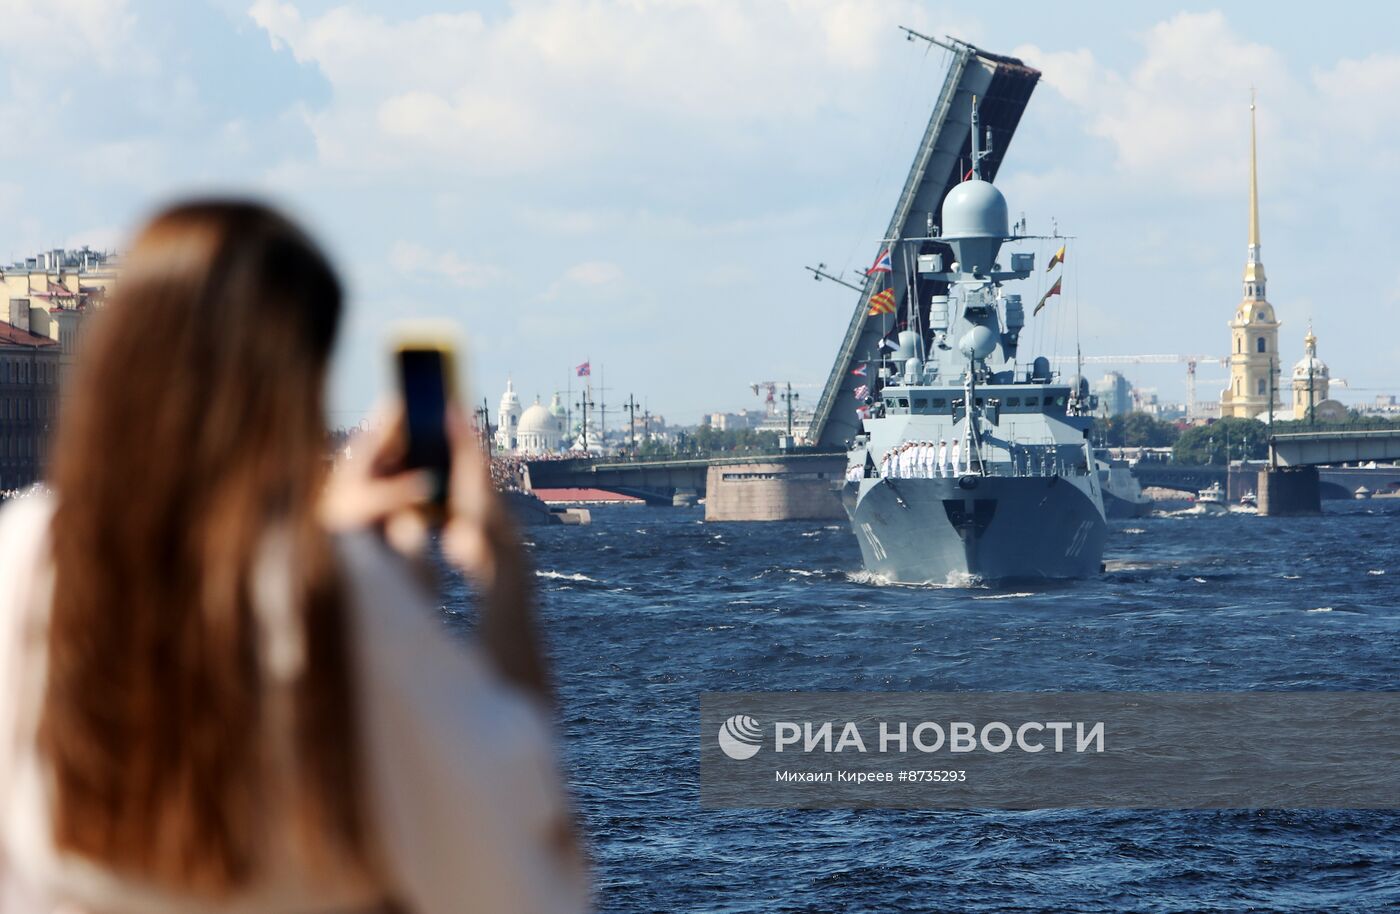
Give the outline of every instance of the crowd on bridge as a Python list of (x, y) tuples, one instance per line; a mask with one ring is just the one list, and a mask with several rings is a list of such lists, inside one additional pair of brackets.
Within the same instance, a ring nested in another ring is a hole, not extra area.
[(26, 498), (35, 495), (46, 495), (50, 492), (47, 487), (41, 483), (37, 483), (29, 487), (0, 489), (0, 502), (6, 501), (12, 499)]
[(497, 455), (491, 458), (490, 467), (492, 481), (497, 491), (524, 491), (524, 458), (513, 455)]

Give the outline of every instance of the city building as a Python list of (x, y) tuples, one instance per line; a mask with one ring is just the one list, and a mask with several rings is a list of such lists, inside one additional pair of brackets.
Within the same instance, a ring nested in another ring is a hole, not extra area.
[(1119, 372), (1111, 371), (1105, 374), (1103, 378), (1093, 384), (1092, 391), (1098, 398), (1100, 414), (1110, 416), (1121, 416), (1134, 410), (1134, 389), (1128, 380)]
[(1400, 418), (1400, 397), (1388, 394), (1376, 395), (1371, 404), (1364, 404), (1356, 407), (1362, 416), (1385, 418), (1389, 419)]
[(520, 416), (515, 435), (515, 449), (518, 453), (526, 455), (539, 455), (557, 452), (561, 449), (563, 433), (563, 420), (553, 412), (552, 407), (558, 405), (557, 393), (551, 407), (544, 406), (537, 397), (532, 405), (526, 409)]
[(117, 257), (85, 248), (74, 251), (54, 249), (0, 268), (0, 492), (26, 486), (42, 477), (49, 446), (49, 436), (56, 423), (62, 384), (82, 351), (87, 322), (105, 301), (117, 277)]
[(1251, 100), (1250, 201), (1248, 254), (1244, 275), (1244, 296), (1231, 322), (1230, 375), (1230, 386), (1221, 393), (1220, 411), (1221, 417), (1266, 418), (1274, 409), (1280, 409), (1278, 332), (1280, 324), (1276, 319), (1273, 307), (1266, 298), (1266, 277), (1260, 254), (1255, 117), (1255, 105)]
[(710, 414), (704, 417), (703, 424), (721, 432), (745, 429), (757, 429), (762, 425), (766, 417), (766, 413), (758, 410), (742, 409), (736, 413), (718, 412)]
[(42, 475), (49, 444), (49, 433), (57, 417), (61, 354), (60, 343), (45, 334), (36, 334), (7, 322), (0, 322), (0, 493), (22, 488), (38, 480)]
[(118, 260), (116, 255), (84, 248), (77, 250), (53, 249), (0, 269), (0, 294), (5, 302), (0, 307), (0, 320), (35, 334), (57, 340), (60, 347), (60, 380), (67, 375), (80, 353), (87, 320), (105, 301), (115, 283), (118, 273)]
[(1316, 421), (1338, 421), (1347, 418), (1347, 408), (1338, 401), (1329, 399), (1330, 373), (1328, 366), (1317, 355), (1316, 346), (1317, 340), (1310, 325), (1305, 341), (1305, 357), (1295, 365), (1292, 375), (1293, 418), (1297, 420)]

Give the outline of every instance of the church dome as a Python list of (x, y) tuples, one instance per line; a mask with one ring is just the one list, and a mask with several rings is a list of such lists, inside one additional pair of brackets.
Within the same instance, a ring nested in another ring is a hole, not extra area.
[(1326, 378), (1329, 373), (1329, 367), (1316, 355), (1316, 338), (1310, 328), (1305, 340), (1305, 356), (1295, 366), (1293, 370), (1293, 378), (1297, 380), (1306, 381), (1310, 376), (1314, 378)]
[(535, 402), (521, 414), (516, 430), (516, 448), (521, 454), (534, 455), (550, 453), (558, 450), (561, 445), (563, 422), (536, 398)]
[(1329, 374), (1329, 369), (1325, 362), (1315, 356), (1306, 356), (1294, 366), (1293, 377), (1306, 380), (1310, 373), (1317, 378)]
[(521, 416), (518, 426), (518, 435), (522, 438), (530, 434), (541, 434), (548, 433), (558, 435), (561, 431), (560, 424), (556, 416), (551, 413), (549, 409), (537, 401), (525, 410)]

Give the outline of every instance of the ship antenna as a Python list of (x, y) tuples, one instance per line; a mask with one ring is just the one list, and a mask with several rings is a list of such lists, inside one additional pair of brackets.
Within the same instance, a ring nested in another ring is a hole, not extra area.
[(971, 125), (971, 172), (973, 180), (982, 180), (981, 167), (981, 160), (991, 154), (992, 140), (990, 128), (986, 132), (986, 149), (979, 148), (979, 132), (978, 101), (975, 94), (972, 98)]

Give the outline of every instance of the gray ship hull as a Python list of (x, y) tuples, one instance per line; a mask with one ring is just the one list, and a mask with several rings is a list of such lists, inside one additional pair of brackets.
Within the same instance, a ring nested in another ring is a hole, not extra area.
[(842, 489), (842, 501), (850, 518), (868, 570), (899, 583), (962, 583), (970, 578), (982, 580), (1083, 578), (1100, 573), (1107, 526), (1103, 512), (1087, 477), (967, 477), (957, 478), (884, 478), (846, 482)]
[(1103, 494), (1105, 513), (1110, 519), (1128, 519), (1141, 518), (1150, 516), (1154, 508), (1154, 503), (1149, 499), (1136, 500), (1120, 497), (1109, 490), (1105, 487)]

